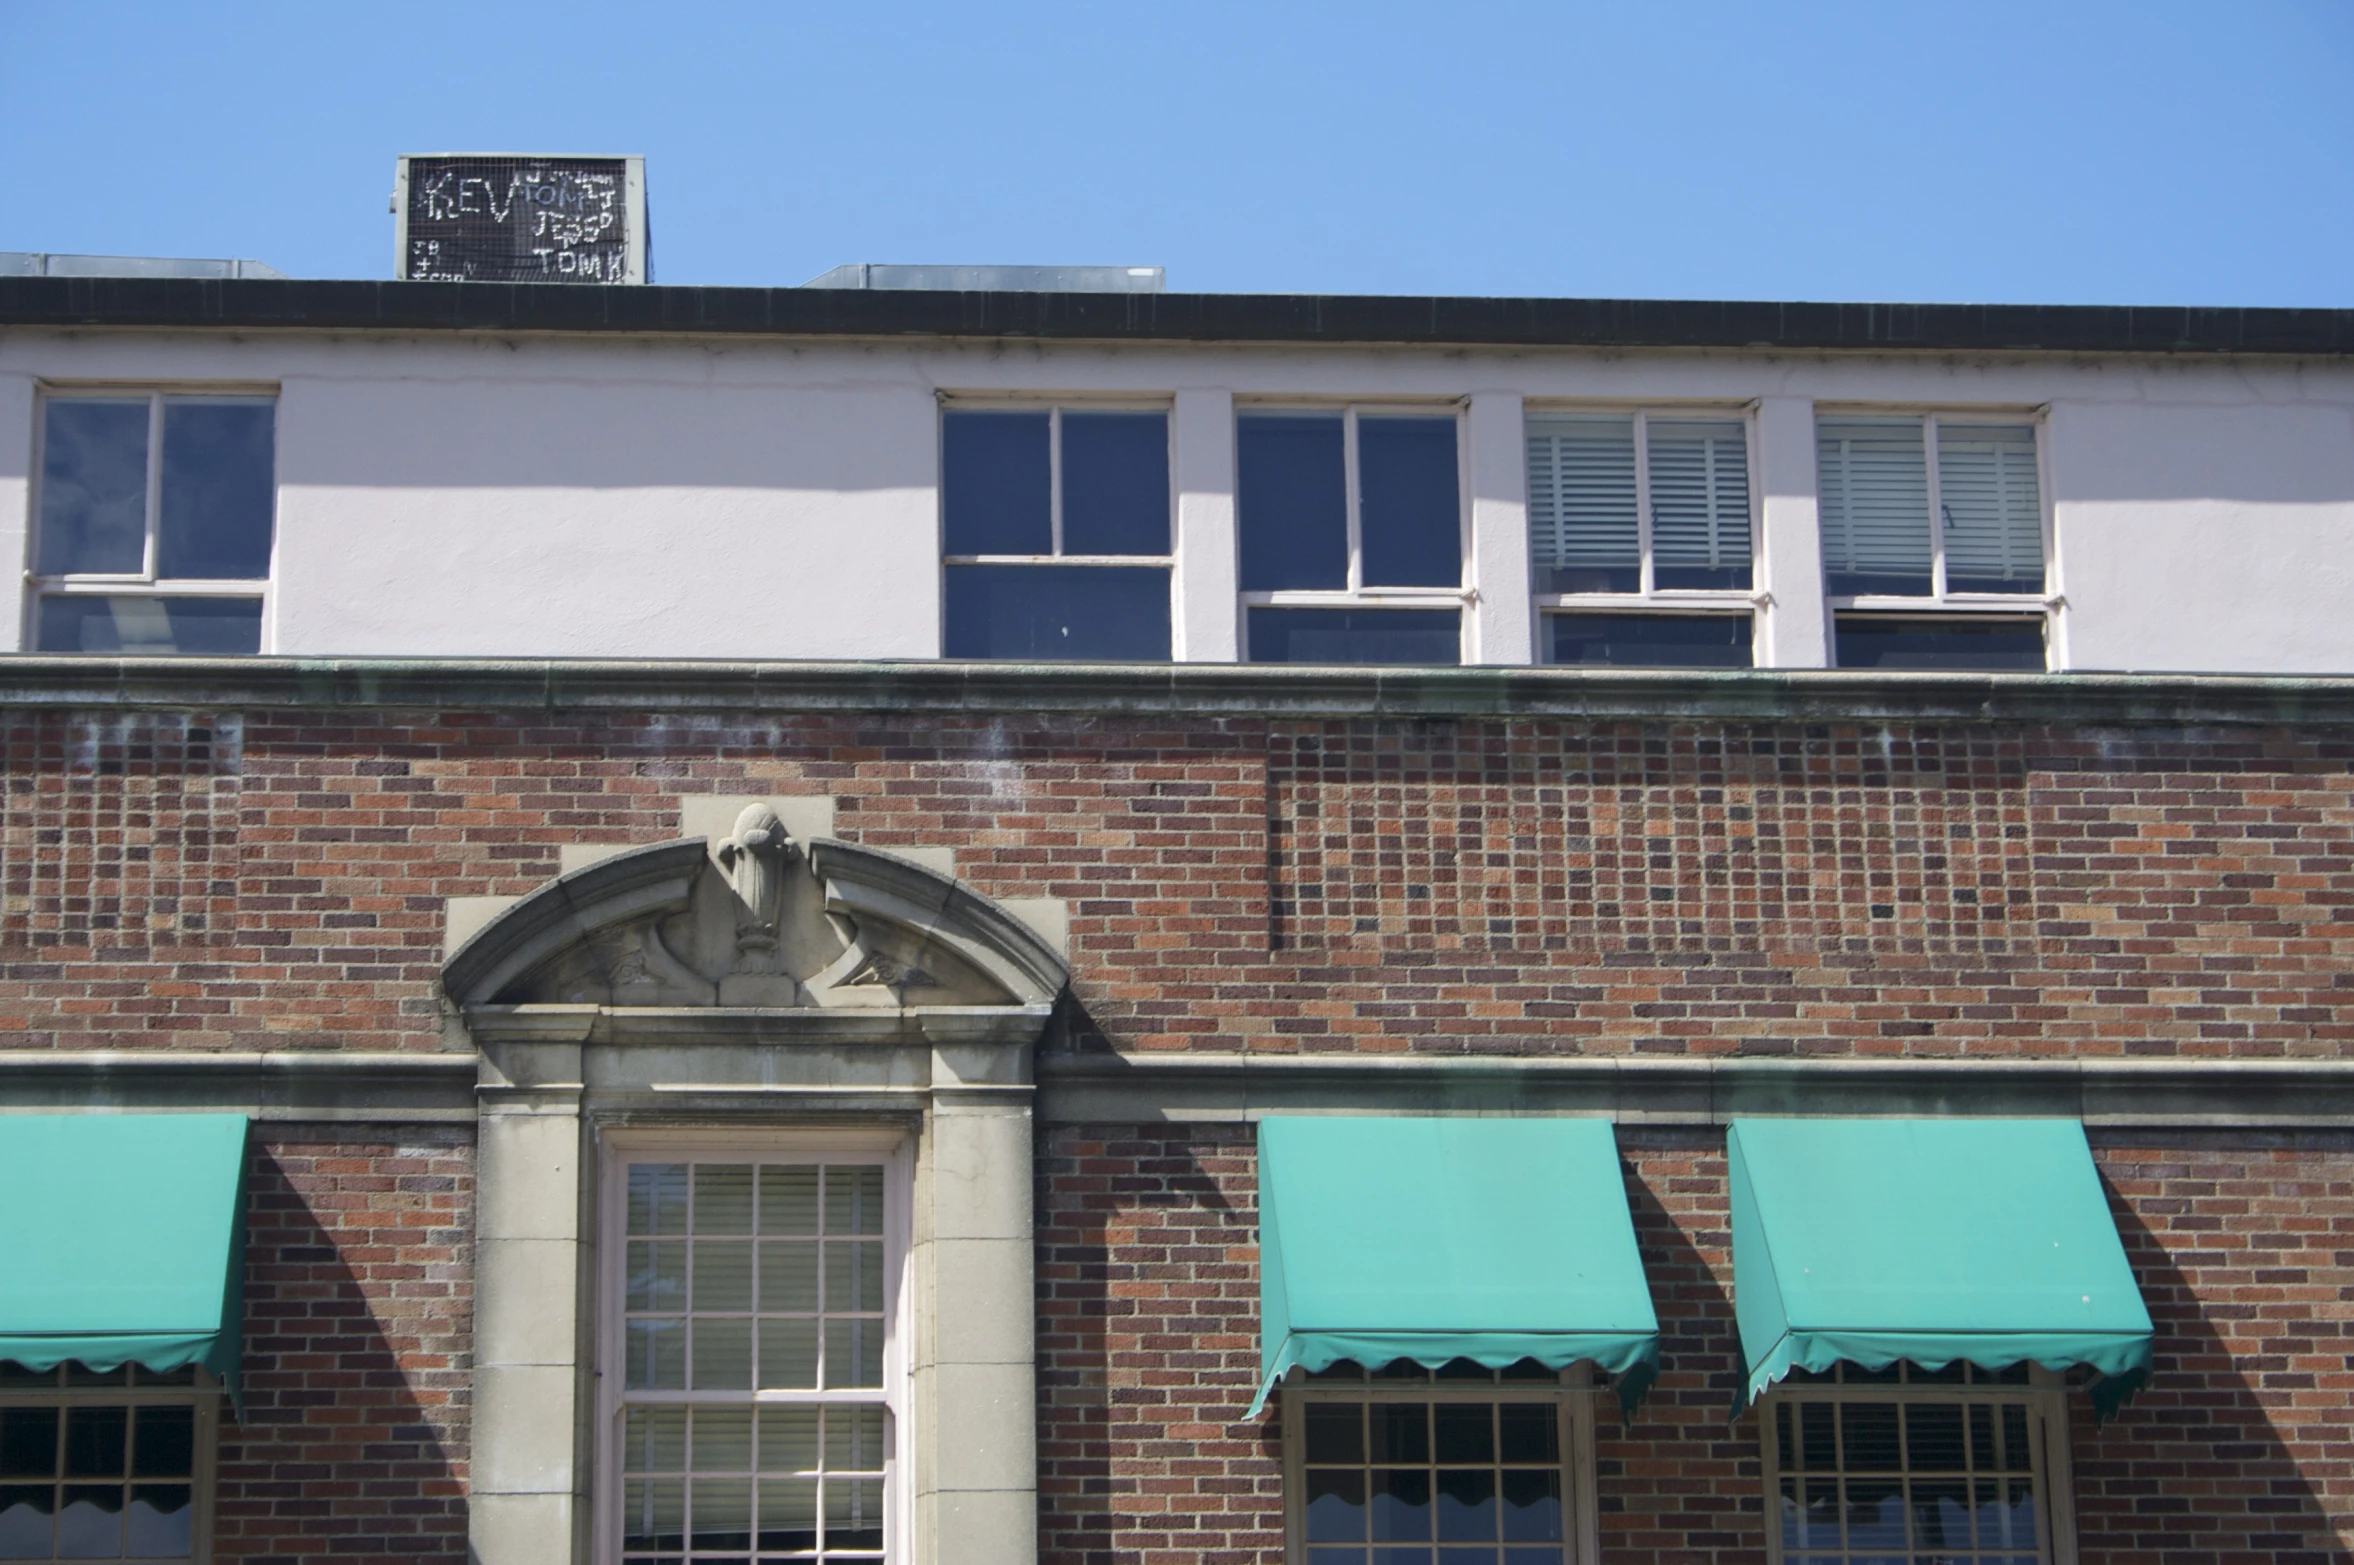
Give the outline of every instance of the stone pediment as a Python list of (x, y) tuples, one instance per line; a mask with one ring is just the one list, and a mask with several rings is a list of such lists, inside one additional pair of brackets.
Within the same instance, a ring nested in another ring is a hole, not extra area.
[(724, 839), (691, 838), (628, 849), (555, 878), (492, 919), (446, 959), (444, 990), (460, 1007), (538, 1005), (668, 1008), (859, 1010), (1049, 1005), (1059, 996), (1069, 977), (1061, 955), (1019, 919), (945, 874), (884, 851), (829, 838), (795, 841), (772, 808), (749, 805)]

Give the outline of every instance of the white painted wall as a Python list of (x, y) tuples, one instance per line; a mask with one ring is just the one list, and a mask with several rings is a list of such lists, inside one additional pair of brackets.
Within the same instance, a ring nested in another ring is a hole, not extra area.
[(1527, 658), (1526, 615), (1486, 596), (1526, 578), (1512, 538), (1526, 512), (1516, 475), (1503, 470), (1501, 410), (1633, 402), (1755, 407), (1768, 610), (1760, 661), (1808, 667), (1826, 656), (1814, 540), (1812, 409), (1825, 402), (2045, 414), (2067, 660), (2076, 668), (2354, 673), (2354, 363), (2250, 360), (1328, 349), (552, 338), (18, 331), (0, 335), (0, 558), (23, 558), (35, 383), (268, 381), (280, 385), (280, 536), (273, 650), (286, 654), (922, 658), (938, 654), (936, 395), (943, 390), (1170, 397), (1175, 407), (1180, 655), (1211, 662), (1234, 657), (1231, 398), (1408, 397), (1471, 407), (1474, 562), (1481, 661)]

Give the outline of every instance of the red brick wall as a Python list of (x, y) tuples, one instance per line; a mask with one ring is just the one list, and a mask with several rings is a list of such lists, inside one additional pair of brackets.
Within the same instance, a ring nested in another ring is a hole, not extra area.
[(0, 1026), (25, 1047), (430, 1047), (442, 899), (529, 890), (554, 871), (559, 843), (665, 838), (683, 793), (787, 791), (836, 795), (843, 834), (877, 846), (948, 845), (981, 890), (1067, 898), (1085, 1018), (1118, 1048), (1852, 1054), (2338, 1054), (2354, 1032), (2354, 743), (2326, 733), (1968, 727), (991, 718), (620, 718), (271, 714), (16, 714), (0, 725)]
[[(2098, 1154), (2158, 1335), (2155, 1383), (2107, 1429), (2094, 1428), (2086, 1396), (2071, 1396), (2080, 1557), (2090, 1565), (2215, 1565), (2340, 1559), (2354, 1544), (2354, 1390), (2343, 1317), (2354, 1302), (2354, 1134), (2281, 1138), (2204, 1134), (2103, 1142)], [(1243, 1424), (1256, 1367), (1255, 1159), (1248, 1127), (1057, 1127), (1045, 1133), (1039, 1170), (1042, 1557), (1053, 1565), (1188, 1561), (1277, 1565), (1281, 1558), (1280, 1448), (1275, 1422)], [(1725, 1420), (1739, 1381), (1722, 1135), (1696, 1131), (1622, 1129), (1628, 1194), (1663, 1334), (1663, 1375), (1631, 1427), (1607, 1404), (1598, 1413), (1597, 1459), (1604, 1558), (1619, 1565), (1764, 1565), (1766, 1542), (1757, 1416)]]
[(243, 1417), (223, 1423), (216, 1495), (215, 1559), (222, 1565), (449, 1561), (466, 1559), (464, 1499), (471, 1322), (473, 1160), (470, 1130), (365, 1131), (273, 1125), (261, 1131), (249, 1168)]

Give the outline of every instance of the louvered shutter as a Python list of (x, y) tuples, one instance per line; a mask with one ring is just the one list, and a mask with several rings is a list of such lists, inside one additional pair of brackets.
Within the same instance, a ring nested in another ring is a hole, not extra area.
[(1746, 443), (1743, 426), (1736, 422), (1650, 419), (1646, 422), (1652, 522), (1655, 588), (1739, 588), (1750, 586), (1751, 536)]
[(1818, 479), (1820, 532), (1829, 589), (1834, 595), (1878, 594), (1924, 596), (1932, 591), (1932, 551), (1923, 424), (1919, 419), (1841, 419), (1818, 424)]
[(1530, 531), (1539, 590), (1632, 592), (1640, 588), (1640, 547), (1633, 425), (1631, 418), (1562, 417), (1528, 421)]
[(2042, 525), (2033, 426), (1957, 425), (1939, 422), (1938, 467), (1948, 592), (2039, 592), (2043, 589)]

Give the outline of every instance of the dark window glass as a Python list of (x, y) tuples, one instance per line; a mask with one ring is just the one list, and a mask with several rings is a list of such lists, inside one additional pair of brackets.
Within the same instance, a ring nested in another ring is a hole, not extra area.
[(51, 1477), (56, 1472), (59, 1408), (53, 1407), (0, 1407), (0, 1478)]
[(1895, 670), (2040, 671), (2047, 665), (2042, 622), (2031, 620), (1949, 618), (1941, 619), (1890, 619), (1843, 616), (1836, 620), (1836, 660), (1838, 667)]
[(1459, 586), (1462, 575), (1460, 508), (1458, 494), (1456, 424), (1451, 417), (1377, 417), (1360, 415), (1358, 425), (1362, 583), (1369, 586)]
[(23, 1559), (50, 1559), (54, 1525), (55, 1487), (48, 1481), (35, 1485), (0, 1484), (0, 1558)]
[(1306, 1460), (1311, 1463), (1334, 1463), (1357, 1464), (1364, 1461), (1363, 1409), (1354, 1403), (1311, 1403), (1307, 1405), (1304, 1430)]
[(1243, 415), (1237, 419), (1240, 583), (1243, 590), (1346, 589), (1348, 570), (1344, 421), (1340, 414), (1324, 415)]
[(1002, 412), (955, 411), (943, 415), (943, 550), (950, 555), (1052, 553), (1050, 415), (1045, 411)]
[(1452, 665), (1460, 661), (1459, 611), (1450, 610), (1252, 608), (1249, 612), (1249, 658), (1254, 663)]
[(186, 1406), (150, 1406), (137, 1409), (131, 1472), (136, 1477), (179, 1478), (193, 1473), (194, 1439), (194, 1409)]
[(273, 525), (274, 475), (274, 407), (266, 403), (167, 400), (164, 407), (157, 573), (160, 578), (259, 579), (269, 573)]
[(64, 1474), (69, 1477), (122, 1477), (126, 1470), (128, 1409), (123, 1407), (83, 1407), (68, 1408), (64, 1452)]
[(142, 401), (54, 400), (46, 405), (41, 480), (42, 484), (37, 563), (43, 573), (140, 573), (145, 567), (146, 505), (149, 404)]
[(1156, 412), (1064, 412), (1062, 416), (1063, 552), (1067, 554), (1164, 555), (1169, 552), (1169, 480), (1167, 415)]
[(76, 596), (46, 596), (39, 601), (38, 650), (51, 652), (142, 655), (179, 654), (220, 655), (258, 653), (262, 612), (260, 599), (139, 596)]
[(953, 659), (1167, 661), (1171, 655), (1170, 585), (1167, 567), (1041, 566), (949, 566), (946, 571), (945, 655)]
[(1551, 663), (1568, 665), (1669, 668), (1747, 668), (1753, 666), (1753, 620), (1747, 615), (1669, 616), (1548, 614), (1543, 618), (1547, 628)]

